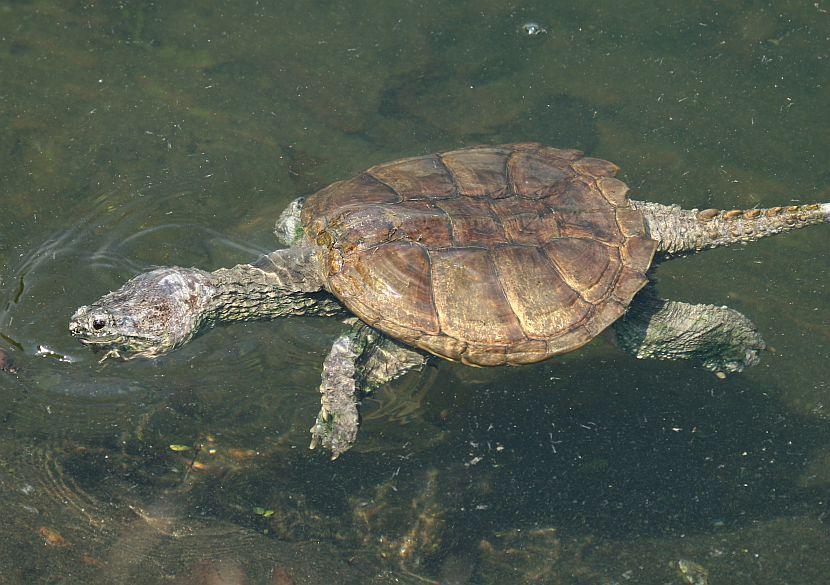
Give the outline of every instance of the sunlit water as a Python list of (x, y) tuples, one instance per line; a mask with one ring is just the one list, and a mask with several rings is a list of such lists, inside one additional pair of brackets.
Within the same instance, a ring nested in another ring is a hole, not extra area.
[(72, 311), (152, 266), (174, 264), (212, 269), (245, 261), (274, 248), (273, 221), (290, 200), (384, 160), (481, 143), (537, 140), (616, 161), (637, 197), (700, 207), (747, 207), (830, 200), (830, 4), (823, 2), (506, 3), (502, 2), (177, 3), (0, 2), (0, 346), (14, 362), (16, 372), (0, 372), (0, 583), (563, 583), (688, 583), (677, 561), (704, 566), (712, 583), (820, 583), (830, 581), (827, 506), (830, 489), (830, 366), (829, 230), (824, 226), (734, 249), (719, 250), (663, 265), (656, 271), (660, 295), (692, 302), (726, 303), (752, 317), (773, 348), (753, 370), (722, 381), (690, 363), (637, 362), (601, 339), (580, 351), (533, 367), (480, 370), (442, 362), (387, 386), (364, 402), (364, 422), (356, 448), (335, 462), (306, 448), (317, 407), (320, 364), (341, 324), (311, 318), (217, 329), (162, 360), (101, 364), (67, 334)]

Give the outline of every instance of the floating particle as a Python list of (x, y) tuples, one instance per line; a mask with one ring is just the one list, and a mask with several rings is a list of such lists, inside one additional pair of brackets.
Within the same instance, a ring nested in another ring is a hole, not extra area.
[(527, 22), (522, 25), (521, 28), (522, 33), (528, 36), (537, 36), (541, 34), (546, 34), (548, 31), (540, 24), (536, 22)]

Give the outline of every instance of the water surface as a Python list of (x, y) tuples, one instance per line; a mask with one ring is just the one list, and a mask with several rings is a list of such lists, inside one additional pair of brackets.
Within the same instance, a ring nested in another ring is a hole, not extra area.
[[(825, 2), (590, 2), (297, 2), (285, 3), (0, 1), (0, 346), (15, 363), (16, 373), (0, 371), (0, 582), (17, 583), (684, 583), (677, 561), (694, 561), (707, 569), (712, 583), (815, 583), (827, 581), (830, 555), (826, 514), (830, 480), (828, 234), (824, 227), (665, 264), (656, 272), (660, 295), (690, 302), (726, 303), (752, 317), (773, 348), (758, 367), (722, 381), (690, 363), (639, 362), (600, 340), (577, 352), (532, 367), (478, 370), (443, 362), (395, 383), (367, 399), (358, 446), (335, 463), (307, 449), (322, 361), (341, 324), (311, 318), (217, 329), (162, 360), (102, 364), (71, 339), (66, 326), (73, 311), (152, 266), (173, 264), (211, 269), (249, 260), (276, 247), (272, 222), (290, 200), (384, 160), (471, 145), (536, 140), (616, 161), (637, 197), (692, 207), (750, 207), (830, 200), (830, 5)], [(546, 31), (531, 37), (522, 28), (536, 22)]]

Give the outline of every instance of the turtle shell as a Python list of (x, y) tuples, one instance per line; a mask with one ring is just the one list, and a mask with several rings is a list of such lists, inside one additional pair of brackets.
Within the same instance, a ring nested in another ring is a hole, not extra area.
[(657, 243), (648, 237), (642, 213), (630, 206), (625, 183), (613, 178), (619, 167), (606, 161), (582, 156), (579, 151), (557, 149), (533, 143), (497, 146), (484, 146), (400, 160), (376, 166), (353, 178), (330, 185), (307, 199), (300, 217), (309, 241), (317, 244), (326, 287), (361, 319), (394, 338), (445, 358), (483, 366), (534, 362), (581, 347), (619, 318), (644, 284)]

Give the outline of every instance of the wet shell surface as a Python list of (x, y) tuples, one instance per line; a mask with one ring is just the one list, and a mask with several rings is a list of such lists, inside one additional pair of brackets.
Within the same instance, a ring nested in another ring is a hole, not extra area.
[(642, 214), (630, 206), (625, 183), (613, 178), (619, 167), (604, 160), (585, 157), (578, 151), (557, 149), (534, 143), (486, 146), (400, 160), (376, 166), (353, 178), (332, 184), (308, 198), (300, 219), (310, 241), (317, 244), (328, 289), (361, 319), (392, 337), (445, 358), (483, 366), (530, 363), (578, 348), (596, 336), (623, 314), (634, 295), (643, 287), (657, 243), (648, 237)]

